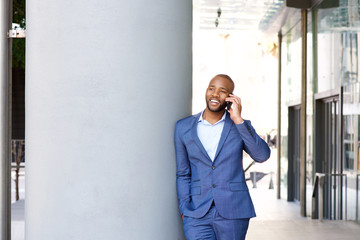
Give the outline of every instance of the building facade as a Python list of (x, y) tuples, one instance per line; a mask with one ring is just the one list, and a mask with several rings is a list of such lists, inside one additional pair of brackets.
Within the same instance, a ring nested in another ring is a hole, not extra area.
[[(280, 72), (281, 98), (280, 157), (279, 155), (282, 189), (281, 196), (290, 201), (298, 201), (304, 210), (301, 215), (318, 217), (320, 194), (323, 199), (323, 217), (327, 219), (336, 219), (359, 220), (359, 210), (358, 187), (360, 171), (359, 138), (360, 91), (359, 54), (360, 9), (358, 0), (325, 0), (323, 1), (308, 1), (308, 6), (295, 6), (289, 1), (283, 3), (277, 10), (273, 17), (272, 27), (278, 23), (279, 41), (281, 52)], [(306, 113), (303, 119), (301, 114), (304, 108)]]

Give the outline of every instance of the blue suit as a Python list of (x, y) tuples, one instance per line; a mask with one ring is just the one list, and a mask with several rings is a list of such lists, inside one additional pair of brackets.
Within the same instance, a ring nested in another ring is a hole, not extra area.
[(177, 190), (180, 213), (187, 217), (196, 218), (203, 218), (213, 204), (213, 201), (219, 214), (226, 219), (243, 219), (255, 217), (255, 212), (245, 179), (243, 167), (243, 149), (256, 161), (261, 163), (270, 157), (270, 149), (263, 139), (258, 136), (248, 120), (241, 124), (235, 125), (227, 111), (223, 129), (215, 156), (214, 161), (211, 160), (197, 135), (197, 124), (201, 113), (180, 120), (176, 123), (175, 134), (175, 143), (177, 167)]

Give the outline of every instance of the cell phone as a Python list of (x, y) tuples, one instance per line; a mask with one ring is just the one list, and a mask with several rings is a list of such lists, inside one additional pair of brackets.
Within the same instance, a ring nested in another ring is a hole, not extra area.
[[(232, 103), (233, 102), (226, 102), (227, 104), (226, 109), (229, 111), (231, 109)], [(231, 92), (231, 94), (232, 94), (232, 93)], [(230, 98), (230, 95), (229, 96)]]
[(226, 109), (229, 110), (231, 109), (232, 103), (233, 102), (227, 102), (226, 105), (227, 103)]

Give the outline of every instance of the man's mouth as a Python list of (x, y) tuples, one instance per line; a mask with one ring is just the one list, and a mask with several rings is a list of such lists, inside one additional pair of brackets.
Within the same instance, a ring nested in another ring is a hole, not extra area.
[(212, 105), (216, 105), (220, 103), (218, 100), (212, 99), (210, 101), (211, 106)]

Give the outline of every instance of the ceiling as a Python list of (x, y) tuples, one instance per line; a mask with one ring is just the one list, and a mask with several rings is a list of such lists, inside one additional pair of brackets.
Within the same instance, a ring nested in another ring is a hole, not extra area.
[[(195, 24), (200, 29), (212, 29), (235, 30), (258, 30), (261, 19), (266, 19), (267, 16), (276, 14), (278, 7), (284, 3), (284, 0), (193, 0), (194, 8), (194, 21), (199, 21)], [(221, 11), (221, 15), (219, 18), (217, 12), (220, 7)], [(217, 28), (214, 24), (217, 18), (219, 23)]]

